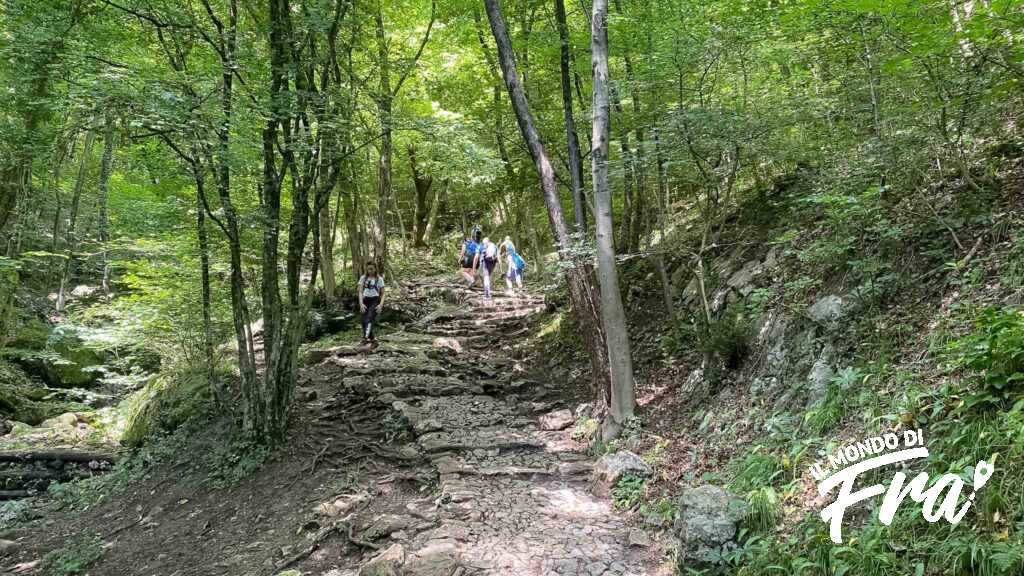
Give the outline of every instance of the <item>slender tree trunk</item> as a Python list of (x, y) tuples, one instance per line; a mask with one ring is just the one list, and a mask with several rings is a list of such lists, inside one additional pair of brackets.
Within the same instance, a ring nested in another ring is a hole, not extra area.
[(450, 180), (445, 179), (441, 186), (434, 187), (434, 196), (430, 205), (430, 209), (422, 239), (423, 244), (427, 245), (432, 237), (433, 233), (436, 228), (439, 209), (442, 200), (442, 196), (447, 194), (447, 190), (450, 184)]
[(99, 231), (98, 235), (102, 248), (103, 273), (102, 280), (102, 288), (105, 294), (109, 294), (110, 269), (108, 260), (106, 244), (109, 240), (108, 200), (109, 192), (109, 183), (112, 170), (113, 159), (116, 142), (115, 119), (112, 113), (108, 112), (105, 119), (104, 147), (101, 161), (98, 188), (98, 205)]
[[(633, 251), (633, 239), (638, 236), (639, 222), (634, 222), (634, 161), (629, 139), (629, 131), (620, 123), (620, 144), (624, 170), (623, 182), (624, 198), (619, 245), (624, 253)], [(609, 85), (610, 98), (613, 103), (617, 115), (621, 119), (623, 115), (618, 89)]]
[(61, 191), (61, 187), (62, 171), (65, 163), (71, 155), (76, 145), (77, 135), (73, 135), (67, 143), (62, 145), (58, 154), (58, 158), (54, 164), (52, 178), (52, 184), (55, 206), (51, 240), (51, 253), (57, 253), (61, 229), (62, 207), (63, 197)]
[[(215, 376), (214, 346), (212, 325), (211, 304), (209, 241), (206, 225), (205, 198), (205, 175), (197, 160), (193, 167), (196, 190), (196, 231), (200, 262), (202, 316), (203, 320), (203, 354), (206, 368), (205, 372), (215, 400), (221, 409), (227, 408), (228, 404), (227, 395)], [(194, 158), (199, 155), (194, 154)]]
[(607, 0), (594, 0), (592, 23), (592, 62), (593, 74), (592, 137), (593, 147), (591, 152), (596, 220), (597, 248), (601, 297), (601, 309), (608, 349), (611, 374), (609, 406), (609, 413), (602, 423), (601, 434), (605, 440), (617, 437), (634, 414), (635, 399), (630, 344), (617, 277), (611, 204), (611, 193), (608, 181), (608, 146), (610, 123), (607, 23)]
[(573, 105), (572, 88), (570, 82), (570, 52), (569, 39), (564, 0), (555, 0), (555, 14), (560, 40), (560, 69), (563, 109), (567, 141), (567, 151), (570, 176), (570, 189), (573, 201), (576, 232), (582, 234), (586, 232), (587, 226), (583, 194), (582, 159), (575, 125)]
[[(631, 169), (635, 182), (635, 193), (632, 204), (633, 212), (631, 219), (632, 223), (631, 234), (628, 244), (628, 250), (634, 252), (640, 250), (640, 237), (646, 233), (647, 227), (647, 214), (645, 198), (646, 192), (646, 177), (645, 173), (646, 163), (644, 143), (645, 139), (641, 106), (641, 92), (637, 84), (632, 60), (628, 45), (624, 50), (624, 60), (626, 75), (626, 81), (631, 97), (636, 138), (636, 145), (635, 152), (631, 154)], [(625, 16), (620, 0), (615, 0), (616, 11)], [(616, 109), (621, 117), (621, 105), (616, 97)]]
[(374, 230), (374, 258), (380, 267), (386, 266), (387, 254), (387, 225), (386, 216), (392, 190), (392, 106), (393, 100), (390, 73), (390, 61), (383, 19), (382, 1), (378, 1), (374, 15), (378, 56), (378, 72), (379, 78), (378, 93), (375, 97), (381, 128), (380, 153), (378, 160), (378, 208), (377, 219)]
[(321, 232), (322, 272), (321, 271), (324, 293), (324, 297), (327, 302), (333, 302), (336, 294), (336, 273), (334, 265), (334, 256), (333, 252), (335, 237), (333, 224), (331, 220), (331, 214), (328, 209), (320, 210), (319, 221), (319, 225)]
[[(668, 213), (667, 192), (667, 186), (665, 178), (664, 163), (658, 132), (656, 128), (653, 133), (656, 161), (658, 206), (659, 210), (658, 221), (660, 236), (659, 242), (663, 246), (665, 245)], [(655, 265), (658, 270), (661, 279), (663, 296), (669, 321), (674, 324), (675, 320), (674, 299), (675, 291), (670, 276), (667, 272), (663, 256), (655, 255)]]
[[(496, 43), (500, 66), (520, 130), (540, 178), (550, 225), (562, 260), (571, 260), (565, 250), (570, 242), (570, 236), (563, 212), (553, 168), (543, 145), (516, 69), (514, 53), (498, 0), (485, 0), (488, 19)], [(566, 274), (571, 298), (578, 315), (586, 345), (589, 351), (596, 392), (606, 391), (609, 376), (607, 350), (600, 322), (600, 305), (594, 297), (594, 293), (590, 280), (591, 269), (588, 263), (572, 262)], [(535, 253), (534, 260), (539, 259), (540, 255)]]
[(414, 247), (425, 247), (424, 238), (431, 213), (437, 214), (428, 203), (431, 199), (430, 194), (434, 179), (428, 175), (424, 175), (420, 173), (414, 146), (409, 146), (408, 150), (415, 190), (414, 233)]
[(86, 136), (79, 164), (78, 172), (73, 190), (68, 224), (65, 236), (65, 259), (59, 284), (56, 308), (57, 312), (63, 312), (66, 302), (68, 284), (73, 273), (75, 256), (73, 252), (77, 249), (76, 232), (76, 226), (78, 218), (82, 192), (87, 172), (88, 161), (91, 155), (95, 137), (94, 132), (88, 131)]
[(351, 262), (351, 273), (357, 280), (366, 262), (365, 243), (361, 229), (362, 215), (359, 210), (359, 191), (355, 186), (355, 179), (350, 180), (352, 187), (350, 193), (344, 195), (345, 207), (345, 214), (344, 219), (348, 234)]

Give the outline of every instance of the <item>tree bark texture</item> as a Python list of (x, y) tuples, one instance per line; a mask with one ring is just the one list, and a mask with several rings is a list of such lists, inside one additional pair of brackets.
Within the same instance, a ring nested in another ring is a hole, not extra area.
[(609, 410), (601, 426), (602, 439), (607, 440), (617, 437), (633, 416), (635, 399), (630, 344), (618, 282), (614, 246), (614, 229), (612, 219), (611, 193), (608, 181), (608, 160), (610, 120), (607, 24), (607, 0), (594, 0), (592, 23), (592, 70), (593, 74), (592, 137), (593, 146), (591, 151), (594, 194), (595, 214), (602, 317), (608, 349), (610, 372)]

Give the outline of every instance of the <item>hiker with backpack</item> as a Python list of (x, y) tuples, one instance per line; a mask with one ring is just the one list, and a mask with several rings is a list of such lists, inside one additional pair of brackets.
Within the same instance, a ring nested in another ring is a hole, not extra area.
[(462, 275), (467, 287), (472, 287), (475, 283), (475, 278), (477, 267), (477, 254), (480, 247), (481, 237), (481, 231), (479, 226), (474, 226), (470, 234), (463, 241), (459, 257)]
[(477, 254), (477, 267), (480, 271), (483, 278), (484, 292), (484, 299), (491, 299), (491, 277), (499, 259), (499, 250), (497, 245), (492, 242), (489, 238), (484, 238)]
[(523, 290), (523, 271), (525, 268), (525, 263), (517, 252), (514, 244), (509, 236), (506, 236), (501, 246), (500, 250), (503, 264), (507, 269), (505, 276), (507, 291), (510, 295), (514, 295), (515, 291), (513, 287), (513, 281), (519, 290)]
[(377, 343), (373, 334), (373, 324), (378, 314), (382, 311), (384, 300), (384, 279), (379, 275), (376, 263), (368, 262), (365, 267), (364, 274), (358, 279), (358, 297), (360, 310), (362, 317), (363, 343)]

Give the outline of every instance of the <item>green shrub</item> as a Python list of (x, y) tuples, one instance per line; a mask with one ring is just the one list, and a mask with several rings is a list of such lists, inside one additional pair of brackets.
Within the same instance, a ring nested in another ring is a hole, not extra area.
[(630, 475), (623, 475), (612, 488), (610, 492), (614, 506), (619, 509), (631, 509), (641, 501), (645, 480), (646, 479)]
[(825, 400), (807, 412), (804, 417), (804, 423), (813, 434), (820, 435), (828, 431), (843, 419), (847, 413), (846, 396), (841, 386), (834, 379), (828, 386)]
[(1004, 308), (990, 307), (983, 310), (976, 320), (974, 332), (951, 343), (948, 348), (948, 354), (954, 367), (970, 370), (969, 379), (976, 389), (963, 405), (964, 410), (976, 407), (995, 407), (1004, 406), (1010, 400), (1024, 393), (1024, 310), (1016, 308)]
[(64, 547), (50, 552), (44, 557), (43, 564), (47, 573), (52, 576), (68, 576), (82, 573), (91, 565), (103, 555), (103, 541), (98, 535), (91, 538), (83, 538)]
[(781, 516), (781, 505), (779, 497), (775, 490), (770, 486), (763, 486), (750, 491), (747, 495), (747, 515), (744, 523), (752, 530), (759, 533), (769, 532), (777, 523)]

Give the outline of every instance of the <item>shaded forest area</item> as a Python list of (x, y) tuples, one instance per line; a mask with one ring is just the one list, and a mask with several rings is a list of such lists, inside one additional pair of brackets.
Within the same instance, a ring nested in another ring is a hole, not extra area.
[[(527, 287), (548, 305), (512, 352), (574, 407), (572, 436), (596, 456), (635, 452), (651, 471), (618, 479), (607, 495), (624, 516), (653, 534), (677, 573), (796, 574), (1019, 574), (1024, 572), (1024, 459), (1024, 255), (1022, 103), (1024, 5), (1015, 0), (882, 1), (446, 0), (270, 0), (255, 3), (232, 0), (11, 0), (0, 7), (0, 74), (6, 88), (0, 128), (0, 402), (7, 451), (78, 450), (101, 455), (100, 476), (77, 456), (0, 486), (10, 530), (33, 530), (22, 496), (74, 513), (96, 493), (117, 494), (195, 438), (220, 439), (208, 462), (219, 491), (259, 477), (265, 461), (294, 441), (296, 414), (314, 399), (299, 381), (319, 349), (349, 341), (358, 330), (355, 282), (370, 261), (379, 265), (394, 295), (382, 320), (397, 333), (437, 319), (419, 297), (427, 287), (456, 283), (459, 247), (474, 224), (497, 243), (508, 236), (526, 260)], [(929, 472), (971, 475), (978, 460), (996, 461), (996, 475), (960, 526), (928, 523), (908, 505), (886, 526), (869, 507), (847, 519), (856, 544), (833, 545), (818, 515), (822, 501), (806, 469), (841, 444), (900, 428), (922, 428), (930, 442)], [(688, 544), (684, 509), (710, 486), (743, 508), (720, 542)], [(96, 561), (102, 548), (89, 538), (63, 551)]]

